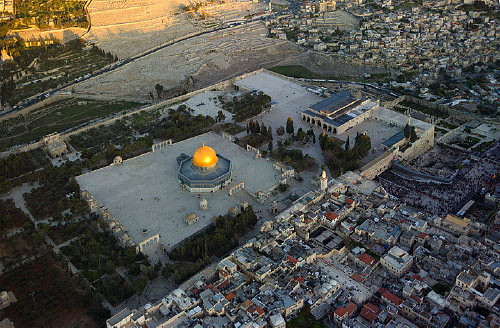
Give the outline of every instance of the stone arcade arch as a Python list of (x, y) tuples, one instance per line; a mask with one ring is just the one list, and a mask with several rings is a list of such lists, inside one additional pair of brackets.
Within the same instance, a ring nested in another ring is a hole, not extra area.
[(172, 145), (172, 139), (168, 139), (168, 140), (154, 144), (152, 146), (152, 152), (165, 148), (169, 145)]

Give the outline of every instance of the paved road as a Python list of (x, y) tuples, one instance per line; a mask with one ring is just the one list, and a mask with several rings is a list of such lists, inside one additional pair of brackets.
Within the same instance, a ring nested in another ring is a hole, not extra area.
[(203, 36), (234, 28), (238, 26), (252, 23), (260, 20), (267, 16), (258, 16), (260, 17), (245, 21), (231, 21), (224, 24), (224, 26), (215, 28), (207, 31), (203, 31), (186, 37), (168, 42), (139, 54), (117, 62), (110, 65), (96, 72), (86, 76), (78, 78), (78, 80), (73, 81), (54, 89), (47, 91), (43, 94), (39, 95), (36, 99), (31, 99), (19, 108), (9, 110), (0, 112), (0, 117), (12, 114), (29, 106), (31, 106), (41, 101), (50, 97), (56, 93), (73, 86), (78, 83), (118, 69), (126, 65), (157, 52), (161, 50), (181, 42)]

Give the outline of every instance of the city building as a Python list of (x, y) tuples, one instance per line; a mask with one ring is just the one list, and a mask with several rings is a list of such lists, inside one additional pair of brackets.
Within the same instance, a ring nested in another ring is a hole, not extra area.
[(345, 90), (336, 93), (328, 98), (310, 106), (309, 108), (303, 111), (301, 115), (303, 120), (314, 126), (317, 126), (328, 132), (335, 134), (340, 134), (344, 132), (348, 129), (360, 123), (371, 115), (369, 114), (379, 105), (366, 98), (356, 98), (351, 95), (349, 91)]
[(57, 133), (53, 133), (43, 137), (43, 143), (49, 155), (53, 158), (61, 156), (68, 152), (68, 149), (66, 144), (59, 134)]
[(380, 264), (387, 269), (390, 274), (396, 277), (401, 277), (408, 271), (411, 266), (413, 262), (413, 256), (409, 255), (406, 251), (397, 246), (393, 246), (380, 260)]
[(14, 0), (0, 0), (0, 13), (4, 13), (13, 14), (15, 13), (15, 9)]

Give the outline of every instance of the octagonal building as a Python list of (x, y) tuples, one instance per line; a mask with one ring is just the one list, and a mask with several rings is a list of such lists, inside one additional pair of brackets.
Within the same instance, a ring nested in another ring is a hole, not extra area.
[(193, 152), (193, 156), (183, 159), (180, 164), (178, 172), (178, 180), (181, 186), (191, 192), (213, 192), (221, 189), (228, 185), (231, 181), (232, 175), (232, 164), (230, 160), (215, 152), (211, 147), (205, 146), (204, 144)]

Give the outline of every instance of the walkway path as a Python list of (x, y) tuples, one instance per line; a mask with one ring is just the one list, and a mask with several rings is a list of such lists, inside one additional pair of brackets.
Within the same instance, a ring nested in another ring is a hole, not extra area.
[(72, 242), (79, 239), (80, 237), (81, 236), (77, 236), (65, 242), (58, 245), (55, 244), (51, 238), (47, 235), (45, 235), (45, 240), (49, 245), (53, 247), (54, 253), (59, 254), (61, 254), (65, 259), (68, 266), (72, 273), (72, 274), (76, 274), (80, 272), (79, 271), (61, 251), (60, 253), (60, 248), (61, 248), (68, 245)]
[(0, 197), (3, 200), (12, 199), (17, 207), (21, 209), (25, 213), (27, 214), (35, 226), (36, 229), (38, 223), (34, 217), (27, 208), (25, 201), (22, 194), (30, 192), (33, 189), (41, 186), (37, 182), (32, 184), (25, 183), (20, 186), (12, 188), (8, 193), (1, 196)]

